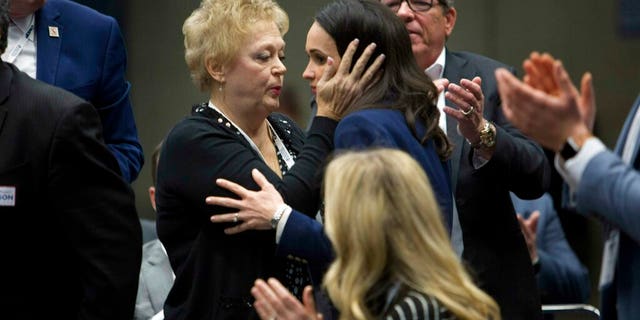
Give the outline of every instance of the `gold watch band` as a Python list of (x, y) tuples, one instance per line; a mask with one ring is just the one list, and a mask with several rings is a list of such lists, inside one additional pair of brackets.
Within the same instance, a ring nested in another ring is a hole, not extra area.
[(475, 149), (486, 148), (491, 148), (495, 146), (496, 140), (496, 130), (494, 125), (489, 121), (485, 120), (485, 122), (479, 134), (480, 139), (476, 144), (471, 144), (471, 147)]

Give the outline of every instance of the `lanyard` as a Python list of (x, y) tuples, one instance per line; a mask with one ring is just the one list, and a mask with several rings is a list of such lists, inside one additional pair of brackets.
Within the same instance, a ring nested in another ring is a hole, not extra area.
[[(269, 129), (273, 135), (275, 144), (287, 167), (287, 171), (291, 169), (295, 162), (293, 158), (289, 152), (284, 145), (284, 144), (275, 131), (269, 122), (267, 121)], [(232, 121), (220, 110), (209, 100), (208, 106), (219, 113), (226, 118), (228, 122), (232, 124), (243, 136), (246, 140), (251, 146), (260, 156), (262, 160), (266, 163), (264, 157), (257, 146), (247, 134), (238, 126)]]
[(287, 167), (287, 170), (290, 170), (291, 168), (295, 163), (295, 161), (282, 141), (279, 137), (276, 132), (271, 125), (271, 123), (267, 121), (269, 127), (274, 137), (274, 140), (276, 147), (281, 155)]
[(31, 23), (29, 28), (25, 34), (24, 38), (20, 39), (18, 43), (16, 45), (10, 52), (8, 57), (7, 58), (6, 62), (11, 63), (15, 62), (15, 61), (18, 56), (23, 50), (29, 39), (34, 27), (34, 16), (32, 16)]

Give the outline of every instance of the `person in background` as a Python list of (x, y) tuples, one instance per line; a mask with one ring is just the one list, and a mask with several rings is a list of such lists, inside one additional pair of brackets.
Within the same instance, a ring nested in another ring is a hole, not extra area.
[[(373, 51), (373, 45), (367, 45), (366, 54), (353, 63), (343, 63), (325, 73), (323, 84), (318, 96), (318, 114), (306, 136), (289, 118), (277, 113), (286, 68), (283, 63), (285, 46), (283, 36), (288, 28), (288, 16), (273, 0), (203, 0), (186, 20), (183, 26), (186, 61), (196, 86), (209, 94), (210, 100), (194, 107), (191, 115), (178, 123), (167, 136), (160, 156), (156, 195), (158, 235), (167, 251), (176, 279), (165, 303), (164, 312), (166, 319), (248, 319), (257, 318), (249, 291), (255, 278), (277, 276), (292, 290), (300, 292), (308, 278), (307, 265), (297, 260), (275, 256), (275, 223), (230, 237), (224, 229), (234, 226), (245, 228), (244, 217), (235, 216), (229, 224), (215, 225), (210, 223), (210, 216), (227, 212), (227, 207), (206, 205), (205, 198), (210, 195), (227, 196), (232, 194), (212, 183), (218, 178), (227, 178), (249, 188), (257, 188), (251, 176), (251, 169), (259, 168), (293, 207), (314, 217), (320, 205), (320, 177), (318, 170), (333, 146), (333, 133), (345, 107), (363, 91), (372, 79), (382, 60), (380, 56), (366, 69), (366, 64)], [(357, 47), (357, 41), (353, 41), (348, 56), (352, 56)]]
[(521, 228), (526, 240), (530, 255), (536, 274), (536, 278), (541, 298), (543, 304), (585, 303), (589, 297), (590, 289), (588, 270), (580, 262), (566, 240), (560, 221), (553, 206), (551, 196), (547, 193), (540, 198), (533, 200), (522, 200), (512, 193), (511, 196)]
[[(136, 304), (134, 315), (134, 319), (139, 320), (160, 320), (164, 319), (163, 305), (175, 279), (166, 251), (160, 240), (156, 239), (143, 244), (142, 252), (142, 259)], [(157, 168), (162, 145), (162, 141), (155, 148), (151, 158), (151, 173), (153, 185), (149, 187), (148, 191), (152, 208), (156, 211), (155, 191)]]
[(582, 76), (580, 91), (574, 86), (561, 61), (557, 60), (550, 55), (534, 52), (524, 63), (526, 74), (523, 82), (501, 69), (496, 72), (501, 97), (504, 101), (503, 108), (505, 116), (524, 132), (545, 147), (556, 152), (555, 165), (569, 187), (571, 195), (566, 202), (575, 206), (578, 213), (598, 218), (605, 227), (605, 242), (599, 286), (601, 293), (601, 319), (636, 319), (640, 313), (640, 265), (640, 162), (638, 154), (640, 135), (640, 96), (635, 102), (621, 132), (615, 150), (610, 152), (592, 132), (595, 116), (595, 95), (590, 72)]
[(69, 91), (91, 103), (96, 109), (100, 117), (105, 142), (119, 163), (119, 171), (126, 181), (133, 182), (137, 177), (143, 165), (143, 151), (138, 139), (138, 135), (129, 95), (131, 86), (125, 78), (126, 66), (126, 51), (123, 38), (117, 22), (112, 18), (75, 2), (66, 0), (10, 0), (10, 14), (11, 20), (8, 37), (8, 48), (2, 56), (2, 60), (15, 64), (20, 70), (37, 79)]
[(444, 93), (438, 97), (438, 108), (449, 117), (441, 116), (438, 123), (454, 146), (451, 158), (451, 183), (455, 201), (452, 234), (452, 241), (455, 249), (471, 269), (473, 275), (480, 287), (499, 303), (503, 319), (537, 319), (541, 317), (539, 300), (533, 270), (524, 239), (519, 227), (509, 194), (510, 190), (523, 199), (534, 199), (542, 196), (549, 183), (551, 171), (543, 150), (510, 124), (505, 118), (500, 107), (501, 101), (497, 91), (494, 70), (507, 65), (474, 53), (453, 51), (446, 47), (446, 41), (452, 35), (458, 16), (453, 0), (379, 0), (392, 10), (404, 23), (410, 35), (414, 56), (419, 66), (433, 79), (445, 79), (449, 82)]
[[(3, 253), (2, 282), (2, 318), (31, 320), (52, 318), (67, 319), (130, 319), (133, 313), (141, 255), (141, 232), (135, 207), (133, 191), (120, 175), (117, 161), (102, 139), (101, 123), (95, 108), (85, 101), (69, 92), (33, 79), (10, 63), (0, 62), (0, 211), (3, 221), (0, 225), (0, 249)], [(7, 33), (9, 22), (9, 0), (0, 0), (0, 53), (7, 49)]]
[[(330, 298), (340, 313), (340, 319), (500, 319), (499, 309), (493, 299), (476, 287), (452, 249), (434, 192), (422, 167), (412, 156), (403, 151), (385, 148), (342, 152), (328, 164), (323, 185), (326, 231), (336, 255), (323, 281)], [(269, 279), (267, 283), (258, 279), (251, 291), (256, 299), (255, 306), (261, 319), (316, 319), (317, 313), (312, 304), (311, 287), (305, 289), (305, 307), (275, 279)], [(284, 201), (274, 188), (258, 171), (254, 169), (254, 176), (262, 191), (254, 192), (226, 180), (217, 181), (227, 188), (238, 191), (244, 202), (267, 212), (283, 205)]]

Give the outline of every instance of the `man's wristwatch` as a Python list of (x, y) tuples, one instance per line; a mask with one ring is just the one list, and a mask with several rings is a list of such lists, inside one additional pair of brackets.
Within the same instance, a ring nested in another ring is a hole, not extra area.
[(566, 141), (562, 148), (560, 152), (560, 156), (566, 161), (572, 158), (579, 152), (580, 148), (571, 136)]
[(489, 121), (485, 121), (484, 125), (479, 134), (480, 140), (477, 144), (472, 144), (472, 147), (477, 149), (480, 148), (490, 148), (495, 146), (496, 140), (496, 129), (494, 125)]

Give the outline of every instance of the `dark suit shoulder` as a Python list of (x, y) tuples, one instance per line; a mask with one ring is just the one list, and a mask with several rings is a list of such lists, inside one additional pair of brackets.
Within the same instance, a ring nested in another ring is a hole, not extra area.
[(511, 68), (513, 67), (506, 64), (488, 57), (478, 54), (466, 51), (450, 51), (451, 55), (468, 61), (475, 65), (480, 66), (483, 68), (488, 68), (492, 69), (501, 68)]
[(89, 104), (86, 101), (70, 92), (35, 79), (20, 71), (13, 65), (7, 64), (12, 74), (11, 90), (9, 99), (19, 106), (19, 109), (28, 114), (39, 114), (43, 113), (52, 114), (63, 114), (70, 108), (83, 104)]

